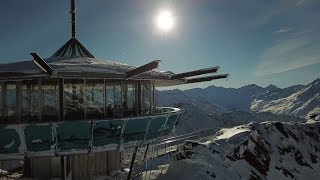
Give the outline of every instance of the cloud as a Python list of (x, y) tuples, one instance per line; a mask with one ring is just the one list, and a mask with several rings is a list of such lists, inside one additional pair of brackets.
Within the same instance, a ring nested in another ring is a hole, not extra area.
[(287, 33), (292, 31), (293, 29), (289, 27), (284, 27), (279, 29), (273, 32), (277, 34), (283, 33)]
[[(250, 27), (260, 28), (261, 27), (265, 25), (273, 22), (285, 17), (292, 18), (296, 13), (300, 13), (298, 11), (302, 9), (302, 11), (306, 11), (305, 14), (301, 14), (301, 16), (305, 16), (304, 15), (309, 13), (307, 9), (309, 8), (313, 8), (319, 6), (320, 2), (319, 0), (280, 0), (275, 1), (268, 1), (268, 3), (262, 5), (264, 5), (264, 6), (255, 16), (250, 22)], [(314, 21), (317, 22), (317, 18), (314, 18)], [(299, 8), (303, 6), (305, 6), (305, 8)]]
[(296, 8), (296, 2), (291, 0), (283, 0), (281, 1), (275, 1), (271, 2), (264, 5), (265, 7), (261, 10), (263, 11), (258, 12), (255, 17), (251, 22), (251, 26), (254, 27), (260, 27), (270, 22), (271, 22), (278, 17), (282, 16), (286, 14), (291, 11), (291, 10)]
[(320, 63), (320, 53), (318, 49), (320, 48), (318, 44), (307, 38), (294, 38), (290, 39), (281, 40), (277, 43), (263, 52), (259, 58), (260, 62), (255, 72), (255, 76), (262, 76), (276, 74), (303, 67), (311, 65)]
[(297, 6), (301, 6), (306, 0), (298, 0), (295, 5)]

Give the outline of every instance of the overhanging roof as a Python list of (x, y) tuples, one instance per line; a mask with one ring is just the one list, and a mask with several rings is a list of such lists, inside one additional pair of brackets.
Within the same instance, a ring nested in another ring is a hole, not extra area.
[[(0, 81), (17, 80), (42, 77), (61, 78), (90, 78), (113, 79), (126, 80), (129, 78), (133, 80), (155, 80), (156, 86), (170, 86), (193, 83), (209, 81), (216, 79), (226, 78), (229, 74), (201, 77), (192, 77), (206, 73), (216, 72), (218, 67), (209, 68), (177, 74), (170, 72), (163, 72), (152, 69), (158, 67), (159, 60), (156, 60), (139, 67), (132, 66), (117, 62), (112, 61), (100, 60), (93, 58), (82, 57), (72, 58), (66, 58), (56, 57), (43, 60), (37, 55), (32, 53), (34, 58), (35, 64), (32, 60), (0, 65)], [(189, 78), (176, 78), (182, 75)]]
[[(112, 61), (102, 60), (97, 59), (93, 58), (55, 58), (43, 59), (53, 70), (52, 77), (71, 77), (78, 78), (76, 77), (85, 78), (94, 78), (127, 79), (127, 73), (137, 68), (136, 67), (121, 63)], [(47, 74), (33, 62), (33, 60), (28, 61), (24, 61), (12, 63), (4, 64), (0, 64), (0, 79), (20, 79), (34, 77), (51, 77)], [(170, 79), (170, 75), (166, 73), (155, 70), (150, 70), (135, 76), (129, 79)]]

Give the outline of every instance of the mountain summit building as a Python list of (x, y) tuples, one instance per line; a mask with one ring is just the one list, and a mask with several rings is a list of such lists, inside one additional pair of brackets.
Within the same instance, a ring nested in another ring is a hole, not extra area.
[(72, 38), (49, 58), (43, 60), (37, 53), (31, 53), (33, 60), (4, 64), (0, 64), (0, 161), (19, 160), (24, 160), (23, 169), (23, 176), (27, 178), (37, 178), (88, 179), (100, 174), (108, 174), (121, 168), (121, 153), (123, 149), (145, 145), (156, 141), (170, 134), (174, 128), (183, 111), (177, 108), (168, 107), (164, 108), (156, 107), (155, 96), (155, 87), (170, 86), (208, 81), (227, 77), (229, 74), (202, 76), (205, 74), (216, 73), (219, 67), (208, 68), (177, 74), (170, 72), (162, 72), (155, 70), (161, 61), (156, 60), (142, 66), (136, 67), (116, 62), (96, 59), (75, 37), (75, 2), (71, 0), (72, 32)]

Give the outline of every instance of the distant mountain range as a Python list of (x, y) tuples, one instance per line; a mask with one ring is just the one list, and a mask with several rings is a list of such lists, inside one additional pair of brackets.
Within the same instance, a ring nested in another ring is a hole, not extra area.
[(286, 88), (280, 88), (274, 85), (270, 85), (264, 88), (254, 84), (249, 85), (239, 88), (227, 88), (212, 86), (203, 89), (197, 88), (183, 91), (179, 90), (159, 91), (157, 93), (157, 104), (161, 106), (166, 105), (171, 105), (175, 103), (182, 103), (191, 102), (197, 105), (201, 105), (202, 108), (213, 109), (220, 112), (237, 111), (260, 112), (269, 112), (277, 114), (290, 115), (305, 118), (309, 112), (314, 111), (320, 108), (320, 77), (307, 85), (297, 85)]
[(213, 128), (218, 129), (224, 127), (230, 127), (251, 122), (277, 121), (284, 122), (292, 121), (294, 122), (305, 121), (311, 114), (320, 113), (320, 79), (316, 79), (311, 83), (307, 85), (297, 85), (286, 88), (281, 88), (271, 85), (264, 88), (253, 84), (238, 88), (227, 88), (212, 86), (202, 89), (198, 88), (182, 91), (177, 89), (165, 91), (157, 91), (156, 100), (158, 106), (169, 106), (178, 107), (185, 110), (184, 116), (176, 129), (177, 134), (185, 133), (204, 128)]
[(162, 106), (173, 106), (186, 110), (176, 129), (175, 134), (182, 134), (201, 129), (209, 128), (214, 134), (203, 143), (188, 140), (183, 147), (179, 150), (176, 156), (179, 160), (170, 165), (166, 174), (160, 175), (157, 179), (285, 179), (315, 179), (319, 177), (320, 153), (319, 149), (320, 115), (310, 120), (311, 115), (320, 113), (320, 79), (316, 79), (312, 83), (305, 85), (297, 85), (286, 88), (281, 88), (271, 85), (264, 88), (256, 85), (249, 85), (236, 89), (211, 86), (204, 89), (197, 88), (183, 91), (179, 90), (157, 91), (157, 105)]

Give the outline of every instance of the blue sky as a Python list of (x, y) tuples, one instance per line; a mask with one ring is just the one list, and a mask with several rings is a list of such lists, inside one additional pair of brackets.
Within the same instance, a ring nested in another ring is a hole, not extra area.
[[(320, 0), (245, 0), (241, 1), (225, 0), (131, 0), (76, 0), (77, 16), (77, 37), (90, 51), (96, 58), (114, 60), (133, 65), (141, 65), (156, 59), (161, 59), (160, 70), (169, 70), (177, 73), (197, 69), (220, 65), (219, 73), (229, 73), (230, 77), (226, 80), (219, 80), (211, 82), (178, 87), (182, 89), (197, 87), (205, 87), (211, 85), (230, 87), (239, 87), (253, 83), (263, 86), (274, 84), (280, 87), (285, 87), (296, 84), (306, 84), (320, 77)], [(70, 28), (69, 1), (65, 0), (46, 1), (40, 0), (2, 0), (0, 8), (0, 62), (4, 63), (32, 59), (28, 52), (36, 52), (43, 57), (49, 57), (70, 38)], [(163, 9), (170, 9), (174, 15), (176, 23), (174, 31), (167, 33), (161, 33), (155, 28), (154, 19), (157, 13)]]

